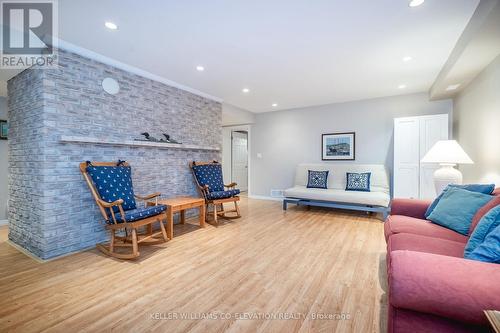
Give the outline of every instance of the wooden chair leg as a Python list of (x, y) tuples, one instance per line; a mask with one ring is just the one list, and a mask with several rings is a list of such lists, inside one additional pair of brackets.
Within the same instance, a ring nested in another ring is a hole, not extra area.
[(213, 209), (214, 221), (215, 225), (218, 225), (218, 220), (217, 205), (215, 204), (213, 204)]
[(205, 227), (206, 215), (205, 211), (206, 209), (205, 205), (203, 205), (199, 207), (199, 215), (200, 227), (204, 228)]
[(132, 228), (132, 245), (133, 255), (135, 256), (139, 256), (138, 245), (137, 235), (137, 231), (136, 228)]
[(237, 201), (234, 201), (235, 209), (238, 217), (242, 217), (241, 216), (238, 203)]
[(164, 226), (163, 223), (162, 219), (160, 219), (162, 218), (158, 219), (159, 224), (160, 222), (160, 227), (162, 234), (163, 237), (165, 242), (167, 242), (169, 240)]
[(111, 237), (109, 246), (109, 250), (112, 254), (114, 252), (115, 236), (115, 230), (113, 229), (109, 231), (111, 232)]

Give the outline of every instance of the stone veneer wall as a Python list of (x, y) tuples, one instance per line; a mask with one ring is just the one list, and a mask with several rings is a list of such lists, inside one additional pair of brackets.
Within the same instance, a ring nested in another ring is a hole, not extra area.
[[(146, 194), (159, 191), (166, 197), (181, 195), (198, 195), (187, 162), (194, 160), (221, 160), (220, 151), (189, 150), (63, 143), (59, 141), (61, 135), (82, 136), (118, 140), (129, 140), (139, 136), (140, 132), (146, 131), (159, 138), (162, 132), (168, 133), (180, 142), (204, 146), (221, 147), (221, 104), (211, 100), (95, 61), (78, 55), (60, 50), (59, 55), (59, 70), (43, 70), (32, 68), (24, 71), (8, 82), (10, 122), (10, 169), (9, 239), (42, 259), (46, 259), (93, 246), (108, 237), (101, 223), (102, 218), (78, 169), (78, 164), (85, 160), (103, 161), (128, 160), (132, 166), (134, 189), (137, 194)], [(116, 95), (109, 95), (102, 90), (101, 83), (104, 77), (113, 77), (120, 83), (120, 92)]]

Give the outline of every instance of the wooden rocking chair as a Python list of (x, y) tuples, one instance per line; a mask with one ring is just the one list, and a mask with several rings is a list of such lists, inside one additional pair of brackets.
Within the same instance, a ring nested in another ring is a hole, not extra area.
[[(223, 183), (222, 172), (222, 165), (216, 161), (210, 162), (194, 162), (194, 161), (189, 164), (195, 179), (198, 189), (205, 200), (207, 219), (210, 223), (208, 216), (212, 212), (215, 225), (218, 225), (218, 216), (228, 219), (233, 219), (241, 217), (241, 216), (238, 204), (240, 190), (236, 188), (237, 183), (233, 183), (226, 185)], [(235, 208), (231, 210), (224, 210), (224, 203), (230, 203), (230, 201), (234, 203)], [(209, 205), (213, 206), (212, 211), (209, 211)], [(230, 216), (226, 215), (229, 213), (235, 213), (235, 215)]]
[[(111, 232), (110, 240), (108, 244), (103, 243), (95, 245), (99, 250), (107, 255), (121, 259), (134, 259), (140, 255), (138, 248), (139, 244), (151, 245), (165, 242), (169, 239), (167, 235), (172, 235), (167, 223), (167, 233), (162, 221), (167, 221), (166, 206), (161, 205), (137, 207), (135, 199), (146, 201), (156, 199), (156, 204), (160, 193), (155, 193), (145, 196), (134, 195), (131, 177), (131, 169), (128, 163), (123, 161), (113, 162), (87, 162), (80, 163), (80, 169), (87, 183), (104, 219), (106, 224), (105, 228)], [(116, 247), (131, 247), (131, 253), (120, 253), (116, 251)], [(156, 222), (160, 223), (160, 231), (153, 233), (152, 225)], [(118, 231), (124, 231), (124, 236), (117, 236)], [(145, 231), (140, 234), (139, 229), (145, 227)]]

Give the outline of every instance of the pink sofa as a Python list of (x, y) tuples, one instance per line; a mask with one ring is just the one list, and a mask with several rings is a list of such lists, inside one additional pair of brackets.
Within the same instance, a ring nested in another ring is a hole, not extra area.
[[(388, 332), (469, 332), (488, 331), (488, 321), (482, 312), (486, 309), (500, 309), (500, 265), (464, 259), (463, 254), (468, 237), (457, 233), (426, 220), (424, 215), (430, 203), (426, 201), (402, 199), (393, 199), (391, 214), (387, 219), (384, 228), (387, 245), (387, 266), (389, 291)], [(488, 206), (500, 204), (500, 191), (495, 190), (496, 197)], [(482, 214), (476, 213), (469, 235), (477, 224)], [(490, 207), (484, 207), (483, 214)]]

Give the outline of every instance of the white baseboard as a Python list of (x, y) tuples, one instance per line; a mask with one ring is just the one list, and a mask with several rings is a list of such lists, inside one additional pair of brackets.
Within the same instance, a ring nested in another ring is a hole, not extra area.
[(0, 226), (7, 225), (8, 225), (8, 220), (0, 220)]
[(266, 200), (277, 201), (281, 201), (285, 198), (277, 197), (266, 196), (258, 195), (248, 195), (249, 198), (253, 199)]

